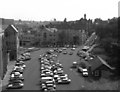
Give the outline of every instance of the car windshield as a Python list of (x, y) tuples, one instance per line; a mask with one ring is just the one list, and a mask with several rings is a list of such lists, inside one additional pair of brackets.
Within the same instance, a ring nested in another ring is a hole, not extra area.
[(21, 84), (19, 83), (11, 83), (15, 86), (19, 86)]
[(53, 87), (53, 84), (47, 84), (47, 87)]
[(11, 82), (13, 83), (21, 83), (21, 81), (15, 80), (13, 81)]

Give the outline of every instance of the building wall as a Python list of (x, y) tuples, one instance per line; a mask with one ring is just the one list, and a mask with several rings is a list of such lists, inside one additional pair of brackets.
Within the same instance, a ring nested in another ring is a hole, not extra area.
[(19, 38), (21, 46), (30, 46), (34, 41), (34, 35), (30, 34), (23, 34), (19, 35)]
[(2, 51), (2, 36), (3, 34), (1, 32), (0, 37), (0, 77), (2, 77), (3, 71), (3, 64)]
[(22, 46), (30, 46), (32, 42), (33, 43), (37, 44), (36, 45), (36, 46), (40, 46), (46, 43), (47, 45), (47, 43), (50, 44), (57, 44), (57, 43), (59, 40), (59, 33), (62, 33), (60, 32), (64, 31), (66, 35), (65, 40), (66, 38), (66, 42), (64, 43), (69, 44), (72, 42), (73, 42), (75, 36), (76, 37), (77, 37), (78, 42), (77, 42), (79, 45), (86, 40), (86, 36), (85, 32), (84, 32), (80, 30), (70, 30), (72, 29), (67, 30), (59, 30), (55, 28), (42, 28), (44, 29), (39, 29), (39, 31), (35, 31), (34, 35), (31, 31), (28, 35), (28, 33), (22, 34), (22, 32), (19, 36), (20, 40), (20, 43), (22, 43)]
[(0, 76), (3, 80), (5, 74), (6, 74), (8, 62), (9, 62), (8, 59), (9, 61), (9, 57), (7, 51), (6, 38), (5, 37), (4, 30), (9, 26), (7, 25), (14, 24), (14, 20), (12, 19), (6, 19), (0, 18)]
[(58, 40), (58, 32), (57, 31), (53, 31), (55, 30), (51, 28), (45, 28), (39, 31), (35, 34), (35, 40), (39, 42), (39, 45), (41, 45), (45, 42), (49, 43), (50, 44), (55, 44)]
[(18, 39), (18, 32), (12, 27), (14, 26), (9, 25), (5, 30), (4, 32), (5, 36), (5, 41), (7, 48), (7, 52), (10, 53), (10, 61), (15, 60), (17, 59), (17, 55), (18, 45), (19, 44)]
[(1, 67), (0, 71), (0, 75), (3, 80), (3, 78), (7, 70), (8, 59), (8, 55), (5, 44), (4, 34), (0, 34), (0, 69)]

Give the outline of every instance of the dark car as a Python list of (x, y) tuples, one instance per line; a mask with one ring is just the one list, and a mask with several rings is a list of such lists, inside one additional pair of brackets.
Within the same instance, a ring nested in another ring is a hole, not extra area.
[(20, 68), (16, 68), (18, 69), (12, 71), (12, 73), (17, 72), (21, 72), (19, 73), (23, 74), (23, 70), (20, 69)]
[(67, 54), (66, 50), (64, 53), (63, 51), (63, 54)]
[(22, 77), (15, 77), (11, 78), (11, 76), (9, 81), (20, 80), (24, 81), (24, 78)]
[(7, 85), (7, 89), (15, 89), (22, 88), (24, 86), (23, 82), (18, 81), (16, 82), (10, 83)]
[(70, 52), (69, 55), (72, 55), (73, 53), (74, 52)]
[(9, 83), (22, 83), (23, 81), (22, 80), (18, 80), (18, 78), (16, 81), (16, 79), (14, 80), (9, 80)]

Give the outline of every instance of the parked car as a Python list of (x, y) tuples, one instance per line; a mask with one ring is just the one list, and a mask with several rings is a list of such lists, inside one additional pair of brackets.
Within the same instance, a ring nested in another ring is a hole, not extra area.
[(18, 80), (16, 79), (20, 80), (24, 80), (23, 75), (19, 72), (11, 72), (10, 79), (11, 80)]
[(62, 50), (66, 50), (68, 48), (62, 48)]
[(42, 77), (52, 77), (53, 75), (54, 74), (42, 73), (39, 75)]
[(7, 89), (15, 89), (18, 88), (16, 89), (21, 88), (24, 86), (23, 82), (19, 82), (21, 81), (17, 82), (10, 83), (7, 85)]
[(86, 59), (84, 60), (88, 61), (94, 59), (94, 57), (89, 56), (84, 58)]
[(74, 51), (75, 49), (76, 48), (72, 48), (70, 49)]
[(22, 63), (23, 64), (19, 63), (15, 63), (15, 66), (21, 67), (25, 69), (26, 67), (26, 65)]
[(69, 55), (72, 55), (73, 53), (74, 52), (70, 52)]
[(9, 83), (18, 83), (18, 82), (22, 83), (24, 81), (20, 80), (9, 80)]
[(89, 76), (88, 75), (88, 73), (87, 69), (83, 69), (82, 75), (85, 77)]
[(72, 81), (71, 80), (66, 78), (64, 79), (59, 79), (57, 82), (57, 84), (68, 84)]
[(20, 72), (12, 71), (10, 75), (10, 77), (18, 76), (21, 77), (23, 76)]
[(78, 63), (75, 61), (74, 60), (72, 67), (73, 68), (77, 68)]
[(25, 57), (24, 56), (20, 56), (17, 61), (24, 61), (25, 59)]
[(66, 50), (64, 53), (63, 51), (63, 54), (67, 54)]
[(25, 58), (25, 60), (30, 60), (32, 58), (30, 56), (26, 55)]
[(20, 72), (22, 74), (24, 70), (24, 68), (22, 67), (14, 66), (12, 73), (13, 72)]
[(54, 84), (50, 84), (48, 83), (44, 84), (46, 83), (42, 83), (41, 87), (43, 91), (54, 92), (56, 89), (56, 85)]
[(54, 74), (54, 76), (53, 76), (55, 80), (56, 81), (60, 76), (58, 74)]
[(40, 79), (41, 83), (46, 83), (46, 81), (51, 81), (55, 82), (55, 81), (53, 77), (41, 77), (41, 81)]
[(49, 82), (51, 83), (42, 83), (42, 86), (47, 87), (51, 87), (56, 88), (56, 85), (52, 82), (53, 83)]
[(26, 63), (21, 60), (17, 60), (16, 63), (23, 64), (24, 64)]
[(62, 74), (64, 72), (62, 68), (58, 68), (58, 69), (53, 71), (55, 75), (56, 74)]
[(86, 68), (78, 67), (78, 71), (81, 73), (82, 73), (83, 76), (88, 76), (88, 70)]
[(24, 78), (22, 77), (16, 76), (14, 77), (10, 77), (9, 81), (20, 80), (24, 81)]
[(87, 52), (85, 51), (89, 50), (90, 47), (89, 46), (85, 46), (82, 48), (83, 49), (81, 50)]

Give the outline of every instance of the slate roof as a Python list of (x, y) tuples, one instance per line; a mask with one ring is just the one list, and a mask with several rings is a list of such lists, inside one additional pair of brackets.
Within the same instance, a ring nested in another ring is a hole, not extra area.
[(9, 30), (9, 28), (11, 28), (15, 30), (15, 32), (19, 32), (18, 31), (14, 26), (15, 25), (10, 25), (4, 30)]
[(95, 58), (89, 61), (83, 61), (83, 60), (80, 62), (84, 62), (87, 66), (87, 67), (91, 66), (91, 71), (93, 71), (100, 67), (100, 66), (104, 65), (110, 69), (113, 70), (116, 68), (109, 66), (111, 65), (107, 64), (108, 63), (99, 56), (96, 56)]

